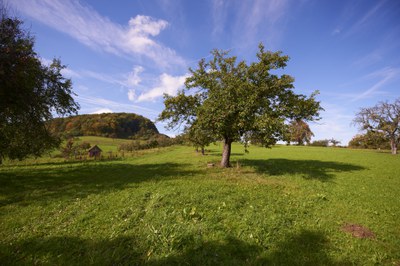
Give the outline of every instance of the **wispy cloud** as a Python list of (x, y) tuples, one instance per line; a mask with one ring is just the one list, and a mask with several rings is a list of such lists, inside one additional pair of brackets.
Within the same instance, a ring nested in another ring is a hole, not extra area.
[(381, 7), (385, 4), (385, 0), (381, 0), (383, 1), (377, 1), (375, 5), (368, 10), (356, 23), (351, 26), (351, 27), (346, 34), (351, 35), (354, 33), (358, 31), (367, 25), (371, 19), (372, 18), (373, 18)]
[(340, 34), (342, 30), (340, 30), (342, 29), (338, 27), (336, 28), (332, 31), (331, 35), (334, 35), (332, 36)]
[(363, 80), (371, 80), (371, 79), (375, 80), (374, 84), (373, 85), (356, 96), (351, 100), (352, 102), (371, 97), (379, 93), (382, 88), (390, 82), (400, 77), (400, 69), (398, 68), (387, 67), (385, 68), (384, 68), (366, 75), (366, 76), (362, 77)]
[(134, 89), (129, 89), (127, 95), (128, 95), (128, 99), (131, 101), (135, 101), (136, 99), (136, 90)]
[(229, 3), (233, 3), (231, 1), (217, 0), (213, 0), (212, 3), (212, 14), (213, 22), (214, 26), (212, 34), (215, 36), (222, 33), (224, 30), (228, 12), (228, 7)]
[(358, 67), (363, 68), (374, 64), (382, 60), (383, 59), (382, 52), (378, 49), (375, 50), (365, 55), (357, 60), (353, 62), (353, 65)]
[(327, 90), (323, 92), (323, 95), (328, 97), (330, 99), (335, 99), (344, 102), (354, 102), (356, 101), (383, 95), (389, 96), (391, 90), (389, 87), (396, 79), (400, 79), (400, 68), (388, 67), (384, 67), (384, 68), (374, 71), (363, 76), (357, 78), (346, 83), (340, 84), (337, 91), (333, 90)]
[[(274, 0), (268, 1), (258, 0), (240, 1), (212, 0), (212, 10), (214, 27), (213, 34), (217, 36), (221, 32), (225, 31), (228, 26), (232, 28), (233, 38), (236, 41), (240, 40), (243, 44), (248, 43), (258, 42), (262, 40), (256, 40), (256, 36), (262, 36), (267, 39), (269, 46), (276, 44), (282, 35), (284, 22), (283, 21), (289, 10), (290, 6), (288, 0)], [(233, 25), (228, 24), (228, 18), (228, 17), (235, 18), (234, 22), (230, 21)]]
[(174, 96), (183, 85), (187, 77), (187, 75), (179, 76), (172, 76), (165, 73), (164, 73), (159, 77), (159, 81), (157, 86), (139, 95), (139, 96), (136, 101), (138, 102), (151, 101), (163, 96), (164, 93)]
[(158, 42), (153, 38), (168, 26), (168, 22), (147, 16), (139, 15), (130, 19), (127, 26), (117, 24), (102, 16), (90, 7), (82, 4), (77, 0), (68, 1), (56, 0), (19, 0), (10, 2), (13, 6), (25, 14), (47, 25), (67, 34), (76, 39), (80, 42), (94, 49), (103, 51), (120, 56), (135, 57), (146, 57), (162, 67), (167, 67), (173, 65), (183, 65), (184, 61), (175, 51)]
[(63, 69), (62, 68), (61, 73), (62, 75), (68, 78), (78, 78), (82, 76), (77, 72), (73, 70), (70, 68), (67, 67)]
[(97, 80), (103, 82), (115, 85), (124, 86), (126, 87), (127, 85), (127, 81), (120, 77), (117, 77), (113, 75), (102, 73), (97, 72), (89, 70), (81, 70), (83, 71), (79, 71), (81, 77), (84, 78), (89, 78)]
[(76, 96), (78, 103), (84, 103), (86, 107), (85, 113), (91, 113), (95, 112), (99, 110), (108, 110), (114, 112), (132, 112), (144, 115), (144, 116), (153, 118), (157, 116), (159, 112), (155, 110), (137, 105), (131, 104), (127, 104), (113, 101), (97, 97), (88, 96), (82, 95)]
[(139, 76), (145, 69), (141, 66), (134, 66), (131, 72), (127, 73), (118, 74), (112, 75), (114, 74), (109, 74), (101, 73), (89, 70), (84, 70), (78, 71), (67, 68), (63, 70), (62, 74), (68, 77), (72, 77), (82, 79), (88, 79), (86, 78), (92, 79), (106, 83), (120, 86), (126, 88), (131, 88), (138, 85), (143, 79)]
[(135, 66), (137, 67), (134, 67), (132, 72), (130, 73), (129, 74), (126, 81), (128, 86), (137, 86), (141, 81), (140, 73), (143, 72), (144, 68), (140, 66)]
[[(135, 66), (130, 73), (113, 75), (95, 72), (90, 70), (84, 70), (77, 72), (70, 70), (69, 71), (81, 79), (94, 79), (106, 83), (120, 86), (121, 88), (128, 89), (127, 96), (130, 101), (139, 102), (153, 101), (163, 96), (164, 93), (171, 95), (176, 95), (177, 91), (183, 86), (188, 74), (177, 76), (173, 76), (166, 73), (161, 74), (157, 79), (157, 81), (145, 80), (145, 85), (141, 84), (142, 80), (141, 74), (145, 69), (141, 66)], [(107, 100), (98, 98), (96, 101), (92, 98), (88, 99), (84, 97), (83, 100), (86, 103), (102, 105), (106, 106), (110, 103)], [(90, 89), (85, 87), (84, 91), (88, 91)], [(141, 92), (138, 97), (137, 91)], [(78, 84), (78, 88), (82, 86)]]
[[(75, 78), (80, 77), (80, 74), (73, 70), (67, 67), (65, 67), (65, 68), (61, 70), (61, 73), (64, 77), (69, 78)], [(40, 60), (43, 65), (50, 66), (53, 62), (54, 61), (43, 57), (39, 57)]]
[[(375, 1), (373, 6), (369, 7), (367, 10), (363, 10), (363, 6), (358, 5), (354, 2), (349, 2), (347, 6), (343, 9), (342, 15), (338, 24), (332, 32), (332, 35), (337, 35), (341, 34), (345, 37), (351, 36), (367, 28), (374, 20), (378, 16), (382, 16), (382, 9), (385, 5), (387, 1), (383, 0), (381, 1)], [(363, 0), (357, 4), (365, 4)]]
[(334, 104), (325, 102), (323, 107), (326, 110), (321, 113), (322, 118), (319, 122), (310, 124), (311, 129), (315, 135), (315, 139), (329, 139), (333, 138), (340, 141), (342, 145), (347, 145), (350, 140), (358, 131), (354, 128), (349, 128), (349, 124), (350, 125), (354, 116), (347, 108)]
[(240, 1), (241, 4), (240, 9), (240, 17), (238, 21), (238, 26), (241, 30), (244, 40), (253, 40), (258, 43), (261, 40), (255, 40), (256, 36), (265, 36), (268, 46), (275, 47), (283, 35), (285, 22), (284, 19), (289, 9), (289, 2), (286, 0), (273, 0), (269, 1), (255, 0), (249, 6), (247, 1)]
[(398, 57), (391, 56), (391, 54), (396, 54), (399, 49), (400, 45), (398, 38), (400, 35), (400, 23), (399, 26), (392, 28), (387, 29), (385, 32), (381, 32), (380, 38), (376, 40), (377, 44), (373, 49), (359, 58), (353, 62), (353, 66), (360, 68), (368, 67), (374, 65), (378, 63), (386, 62), (386, 64), (399, 64)]

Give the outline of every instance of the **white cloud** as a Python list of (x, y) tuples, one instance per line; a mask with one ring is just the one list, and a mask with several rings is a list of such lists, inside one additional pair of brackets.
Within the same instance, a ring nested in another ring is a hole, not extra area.
[(140, 66), (138, 66), (133, 69), (133, 70), (128, 76), (127, 80), (126, 81), (127, 85), (131, 88), (128, 90), (128, 99), (131, 101), (135, 101), (136, 99), (136, 95), (135, 88), (132, 88), (138, 86), (142, 80), (140, 76), (139, 75), (144, 69)]
[(137, 67), (134, 67), (133, 71), (129, 74), (126, 82), (128, 86), (137, 86), (141, 81), (141, 77), (138, 75), (144, 70), (143, 67), (139, 66), (135, 66)]
[(184, 60), (177, 55), (175, 51), (163, 45), (152, 38), (158, 35), (161, 31), (167, 27), (168, 23), (164, 20), (152, 18), (148, 16), (139, 15), (129, 20), (128, 26), (122, 26), (111, 21), (107, 17), (103, 17), (90, 7), (82, 4), (76, 0), (71, 1), (53, 0), (20, 0), (16, 1), (10, 1), (10, 4), (25, 14), (47, 25), (67, 34), (76, 39), (80, 42), (94, 49), (107, 52), (121, 56), (143, 56), (150, 59), (161, 67), (166, 67), (177, 64), (180, 65), (184, 64)]
[(98, 114), (106, 113), (110, 113), (114, 112), (110, 109), (106, 108), (103, 108), (99, 109), (91, 113), (92, 114)]
[(39, 60), (41, 61), (42, 65), (49, 66), (52, 64), (53, 60), (48, 59), (46, 58), (40, 57)]
[(150, 35), (155, 36), (159, 34), (161, 30), (162, 30), (168, 26), (167, 22), (163, 20), (154, 20), (150, 17), (141, 15), (139, 15), (134, 18), (131, 18), (129, 22), (129, 33), (135, 37), (138, 36), (145, 36)]
[(77, 78), (81, 77), (80, 74), (73, 70), (67, 67), (61, 70), (61, 74), (65, 77), (70, 78)]
[(134, 89), (129, 89), (128, 92), (128, 99), (131, 101), (135, 101), (136, 99), (136, 94)]
[(146, 92), (141, 94), (136, 101), (140, 102), (147, 101), (152, 101), (160, 97), (165, 93), (169, 95), (176, 95), (177, 91), (182, 87), (183, 87), (185, 81), (188, 75), (178, 76), (172, 76), (165, 73), (163, 73), (159, 78), (159, 82), (158, 86), (155, 87)]

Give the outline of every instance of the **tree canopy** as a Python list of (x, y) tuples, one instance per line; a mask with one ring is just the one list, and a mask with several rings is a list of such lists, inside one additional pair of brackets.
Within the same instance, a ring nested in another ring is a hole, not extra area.
[(358, 134), (351, 139), (348, 144), (349, 147), (352, 148), (375, 149), (391, 149), (389, 142), (384, 133), (380, 132), (376, 132), (368, 131), (364, 134)]
[(304, 145), (304, 143), (310, 144), (311, 139), (314, 135), (310, 128), (308, 124), (302, 120), (295, 120), (290, 122), (289, 127), (289, 137), (288, 141), (291, 142), (296, 142), (298, 146), (299, 145)]
[(54, 114), (65, 115), (76, 113), (79, 107), (72, 97), (72, 81), (63, 77), (61, 71), (64, 67), (59, 60), (54, 60), (50, 66), (43, 65), (39, 57), (34, 50), (34, 38), (22, 28), (22, 21), (16, 18), (9, 17), (3, 7), (1, 7), (0, 30), (0, 163), (3, 158), (7, 157), (11, 159), (22, 159), (30, 155), (39, 156), (47, 150), (59, 145), (58, 139), (51, 135), (48, 130), (45, 122), (51, 119)]
[(159, 133), (153, 122), (142, 116), (132, 113), (105, 113), (101, 114), (87, 114), (54, 119), (49, 121), (48, 125), (50, 132), (61, 137), (67, 138), (77, 136), (97, 136), (117, 138), (148, 138), (154, 135), (158, 135)]
[(362, 131), (369, 131), (375, 133), (380, 133), (390, 142), (391, 150), (392, 154), (397, 154), (397, 147), (400, 142), (400, 98), (398, 98), (392, 103), (387, 102), (389, 101), (380, 102), (376, 105), (372, 107), (366, 108), (361, 108), (354, 119), (354, 123), (359, 125)]
[(287, 121), (301, 119), (308, 121), (318, 118), (321, 108), (319, 102), (315, 100), (316, 92), (309, 97), (294, 93), (293, 78), (288, 75), (278, 75), (271, 72), (285, 67), (289, 57), (279, 52), (264, 51), (264, 46), (260, 43), (256, 61), (248, 64), (244, 61), (238, 61), (236, 56), (230, 56), (227, 51), (213, 50), (211, 61), (200, 60), (196, 69), (189, 69), (191, 75), (186, 80), (184, 89), (179, 92), (177, 96), (164, 95), (165, 108), (160, 115), (159, 120), (168, 120), (168, 127), (173, 128), (184, 124), (187, 130), (193, 128), (198, 131), (205, 132), (214, 139), (222, 140), (224, 145), (221, 167), (230, 167), (230, 154), (232, 142), (245, 139), (257, 138), (267, 147), (274, 144), (279, 140), (283, 139), (287, 131)]

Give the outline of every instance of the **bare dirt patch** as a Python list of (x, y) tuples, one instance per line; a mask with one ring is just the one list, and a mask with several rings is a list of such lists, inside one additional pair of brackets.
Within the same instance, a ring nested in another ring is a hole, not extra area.
[(375, 238), (375, 234), (369, 229), (364, 226), (356, 224), (346, 224), (342, 226), (341, 230), (345, 232), (350, 233), (353, 237), (362, 238)]

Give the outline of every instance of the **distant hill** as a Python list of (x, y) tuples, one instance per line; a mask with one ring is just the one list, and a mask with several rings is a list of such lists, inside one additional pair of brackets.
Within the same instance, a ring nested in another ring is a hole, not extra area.
[(106, 113), (102, 114), (90, 114), (80, 115), (63, 118), (55, 118), (49, 122), (49, 128), (52, 133), (62, 137), (83, 136), (96, 136), (116, 138), (139, 138), (148, 137), (159, 133), (153, 122), (142, 116), (132, 113)]

